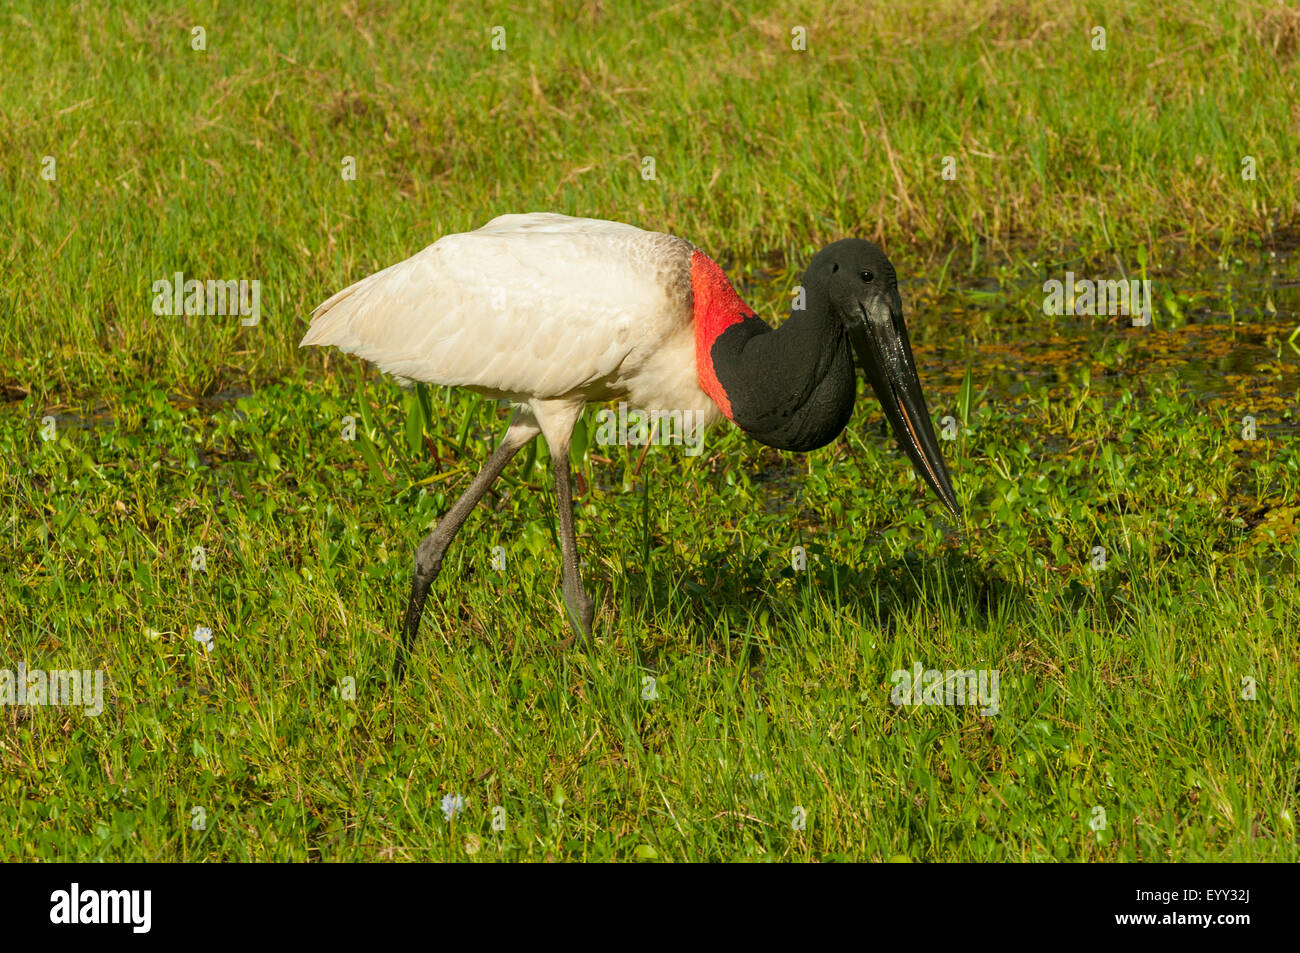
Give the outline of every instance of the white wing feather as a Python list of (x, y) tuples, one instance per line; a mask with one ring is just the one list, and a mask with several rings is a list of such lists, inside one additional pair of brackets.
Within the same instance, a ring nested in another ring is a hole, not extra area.
[(410, 258), (370, 276), (336, 294), (317, 307), (302, 345), (333, 345), (377, 364), (383, 371), (412, 380), (467, 387), (511, 399), (614, 396), (624, 363), (640, 345), (690, 332), (689, 242), (614, 222), (538, 213), (500, 216), (476, 231), (446, 236)]

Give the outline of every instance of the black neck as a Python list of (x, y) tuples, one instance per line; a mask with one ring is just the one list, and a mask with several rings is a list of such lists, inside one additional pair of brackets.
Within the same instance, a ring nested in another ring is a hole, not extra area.
[(755, 439), (773, 448), (802, 452), (818, 449), (832, 441), (848, 425), (857, 392), (851, 348), (841, 322), (832, 316), (824, 289), (805, 287), (806, 308), (791, 311), (789, 318), (775, 330), (753, 314), (727, 329), (715, 340), (711, 353), (715, 372), (730, 401), (733, 421)]

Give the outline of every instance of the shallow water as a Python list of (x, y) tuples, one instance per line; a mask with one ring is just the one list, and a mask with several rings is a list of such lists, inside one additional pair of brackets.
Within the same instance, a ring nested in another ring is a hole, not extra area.
[[(1300, 324), (1300, 256), (1295, 252), (1260, 252), (1254, 260), (1207, 261), (1193, 258), (1149, 272), (1154, 306), (1150, 326), (1134, 327), (1129, 316), (1044, 315), (1045, 279), (1064, 280), (1066, 267), (1051, 267), (1033, 275), (1002, 281), (986, 278), (958, 280), (935, 296), (933, 280), (911, 279), (902, 289), (915, 351), (933, 411), (955, 392), (969, 364), (978, 391), (989, 386), (989, 397), (1015, 398), (1045, 386), (1081, 381), (1087, 366), (1089, 388), (1101, 394), (1139, 388), (1147, 374), (1173, 374), (1207, 409), (1224, 405), (1256, 416), (1260, 433), (1294, 433), (1298, 426), (1295, 403), (1300, 392), (1300, 335), (1290, 340)], [(1113, 271), (1092, 271), (1075, 263), (1076, 279), (1108, 280), (1126, 277)]]

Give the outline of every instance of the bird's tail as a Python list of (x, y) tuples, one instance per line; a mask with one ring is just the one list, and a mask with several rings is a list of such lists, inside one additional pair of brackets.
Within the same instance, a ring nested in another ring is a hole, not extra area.
[(327, 346), (334, 345), (346, 348), (350, 345), (355, 346), (358, 342), (348, 340), (356, 336), (352, 333), (351, 323), (359, 309), (360, 298), (357, 293), (369, 286), (374, 280), (385, 272), (381, 271), (365, 278), (334, 294), (313, 310), (311, 323), (299, 346)]

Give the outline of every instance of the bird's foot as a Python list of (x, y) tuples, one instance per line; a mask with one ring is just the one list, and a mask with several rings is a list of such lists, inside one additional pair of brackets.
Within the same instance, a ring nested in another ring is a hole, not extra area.
[(417, 552), (414, 576), (411, 591), (401, 625), (393, 669), (393, 680), (399, 682), (403, 679), (408, 656), (413, 649), (419, 629), (425, 603), (432, 583), (439, 573), (441, 566), (441, 551), (428, 545), (433, 533), (420, 544)]
[(423, 597), (418, 600), (413, 596), (408, 602), (399, 633), (392, 671), (394, 681), (399, 682), (403, 680), (409, 655), (413, 648), (421, 620), (423, 605)]
[(566, 589), (564, 599), (568, 620), (573, 631), (569, 637), (558, 644), (560, 648), (566, 649), (572, 646), (579, 636), (590, 643), (594, 618), (594, 603), (582, 589), (577, 589), (576, 593)]

